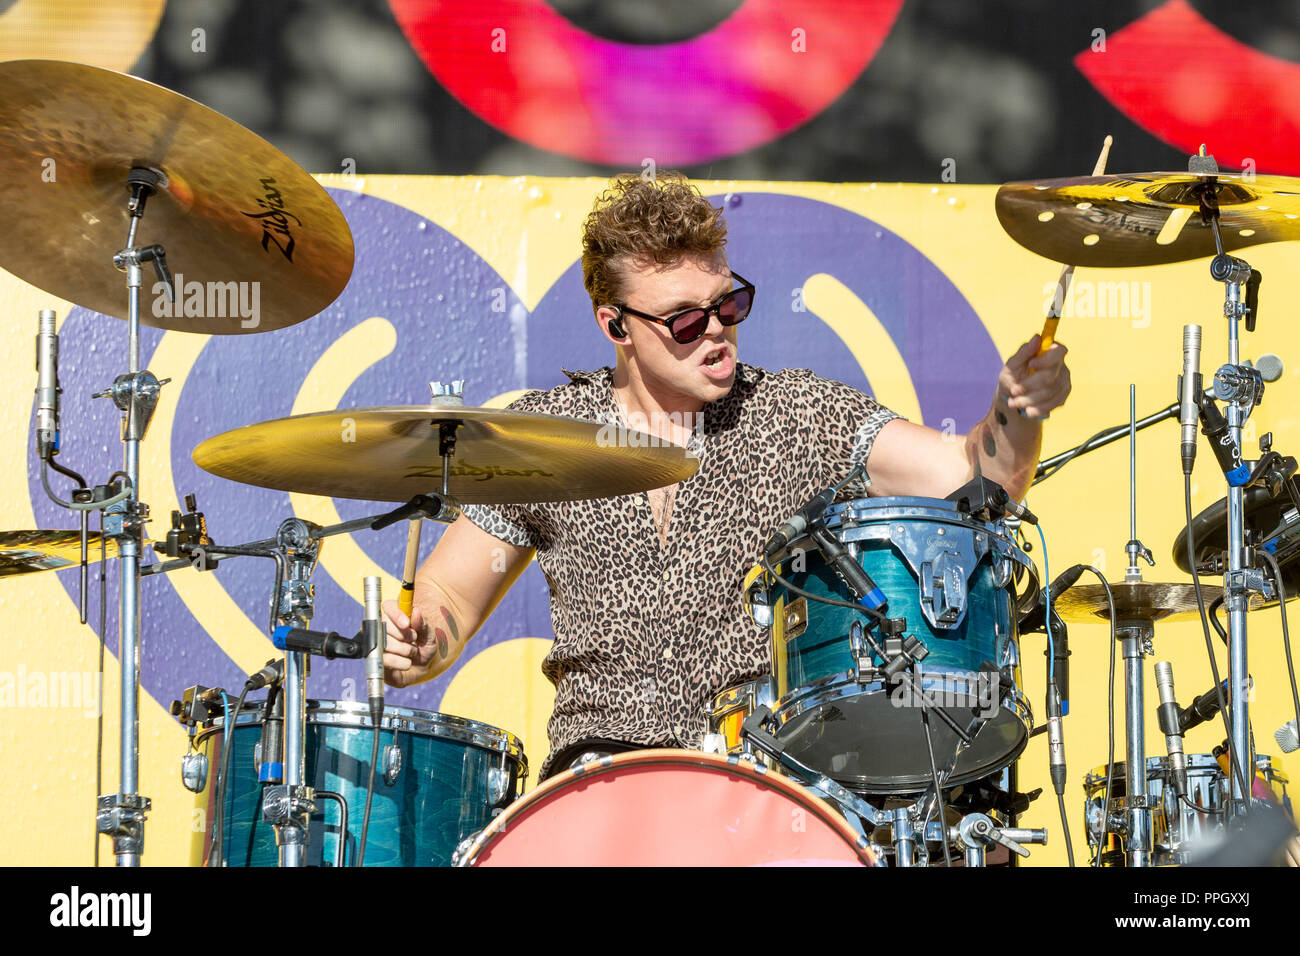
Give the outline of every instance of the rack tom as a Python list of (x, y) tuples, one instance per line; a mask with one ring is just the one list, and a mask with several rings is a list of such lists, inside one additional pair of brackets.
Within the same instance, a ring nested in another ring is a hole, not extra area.
[[(1003, 525), (977, 521), (946, 500), (896, 497), (861, 499), (831, 506), (825, 516), (826, 529), (842, 544), (887, 597), (889, 618), (906, 618), (905, 636), (916, 636), (927, 654), (912, 668), (926, 699), (941, 706), (971, 738), (971, 744), (958, 751), (959, 736), (933, 713), (929, 720), (934, 762), (941, 773), (956, 759), (946, 783), (956, 785), (991, 775), (1014, 761), (1026, 745), (1033, 717), (1019, 688), (1018, 622), (1037, 598), (1038, 586), (1033, 566)], [(855, 790), (868, 793), (918, 792), (930, 784), (932, 775), (919, 695), (906, 684), (887, 681), (862, 628), (871, 621), (858, 611), (817, 601), (817, 597), (852, 601), (845, 586), (811, 541), (803, 538), (784, 552), (773, 566), (789, 583), (813, 596), (811, 600), (764, 575), (747, 592), (756, 621), (769, 621), (779, 737), (790, 755)], [(878, 631), (871, 638), (888, 652)]]

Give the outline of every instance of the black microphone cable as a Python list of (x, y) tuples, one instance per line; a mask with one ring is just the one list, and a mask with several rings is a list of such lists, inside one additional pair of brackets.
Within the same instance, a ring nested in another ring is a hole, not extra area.
[(1093, 572), (1099, 579), (1107, 594), (1109, 606), (1110, 636), (1107, 719), (1108, 741), (1106, 782), (1103, 797), (1102, 829), (1098, 837), (1097, 850), (1091, 861), (1091, 867), (1099, 867), (1106, 838), (1109, 834), (1110, 800), (1113, 782), (1115, 739), (1114, 696), (1117, 650), (1116, 621), (1115, 608), (1112, 589), (1105, 577), (1095, 566), (1088, 566), (1084, 569)]
[[(935, 805), (939, 823), (945, 866), (950, 868), (952, 864), (947, 829), (946, 815), (943, 802), (941, 784), (936, 766), (932, 736), (928, 714), (925, 708), (920, 708), (921, 718), (925, 734), (928, 754), (933, 784), (935, 788)], [(930, 815), (928, 811), (922, 823), (922, 845), (925, 845), (925, 831), (928, 825)]]
[(212, 866), (213, 854), (217, 852), (218, 866), (227, 866), (223, 843), (224, 829), (224, 801), (228, 787), (227, 780), (238, 714), (242, 713), (243, 705), (249, 690), (246, 682), (240, 693), (233, 714), (230, 709), (227, 695), (223, 691), (222, 696), (226, 709), (223, 719), (223, 737), (221, 758), (219, 762), (217, 779), (214, 785), (215, 802), (216, 806), (212, 840), (208, 854), (208, 865)]
[(1300, 695), (1297, 691), (1297, 684), (1289, 636), (1285, 586), (1283, 582), (1279, 564), (1274, 555), (1261, 548), (1256, 551), (1269, 564), (1277, 591), (1281, 614), (1284, 649), (1297, 723), (1300, 727)]
[[(373, 720), (370, 759), (370, 764), (367, 776), (366, 793), (363, 815), (361, 835), (358, 851), (354, 859), (353, 867), (363, 867), (364, 863), (371, 813), (374, 790), (375, 768), (379, 758), (379, 749), (381, 725), (381, 720)], [(342, 837), (346, 838), (346, 832)]]

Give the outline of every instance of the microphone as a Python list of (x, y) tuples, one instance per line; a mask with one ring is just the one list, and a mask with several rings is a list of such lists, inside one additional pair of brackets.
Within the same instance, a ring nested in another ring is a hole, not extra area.
[(1298, 728), (1297, 720), (1293, 719), (1280, 727), (1275, 733), (1275, 738), (1284, 753), (1292, 753), (1300, 748), (1300, 732)]
[(257, 769), (259, 783), (282, 784), (284, 776), (284, 737), (283, 730), (284, 718), (283, 707), (284, 695), (278, 692), (278, 685), (273, 685), (264, 704), (261, 737), (260, 763)]
[(1220, 711), (1218, 691), (1221, 688), (1226, 701), (1229, 692), (1228, 688), (1229, 679), (1225, 678), (1218, 686), (1195, 698), (1191, 704), (1179, 711), (1178, 716), (1178, 724), (1184, 734), (1187, 730), (1213, 719)]
[(337, 658), (357, 659), (363, 656), (362, 642), (354, 638), (345, 638), (334, 632), (323, 632), (280, 625), (274, 631), (272, 637), (274, 646), (283, 651), (304, 652), (332, 659)]
[(789, 543), (804, 536), (812, 525), (820, 521), (825, 512), (839, 492), (855, 478), (866, 471), (863, 463), (857, 462), (844, 480), (821, 492), (808, 501), (790, 518), (780, 525), (764, 545), (764, 557), (770, 560), (774, 559)]
[(1156, 683), (1160, 702), (1158, 710), (1159, 725), (1166, 738), (1167, 747), (1174, 790), (1177, 796), (1182, 797), (1187, 793), (1187, 764), (1183, 746), (1183, 737), (1178, 706), (1174, 691), (1171, 662), (1158, 660), (1155, 665)]
[(844, 582), (854, 599), (865, 607), (879, 611), (886, 606), (887, 600), (884, 594), (869, 576), (836, 538), (823, 528), (818, 528), (813, 533), (813, 540), (828, 562)]
[[(1261, 375), (1264, 382), (1271, 383), (1278, 381), (1282, 376), (1284, 369), (1284, 364), (1280, 357), (1272, 353), (1267, 353), (1260, 356), (1253, 366)], [(1247, 360), (1244, 364), (1251, 366), (1251, 362)]]
[(282, 659), (275, 659), (268, 662), (263, 668), (247, 679), (245, 686), (247, 692), (256, 691), (270, 684), (277, 685), (281, 683), (284, 663)]
[(42, 309), (39, 313), (37, 343), (37, 367), (38, 377), (36, 411), (36, 429), (38, 453), (41, 459), (47, 461), (59, 452), (60, 437), (59, 430), (58, 339), (56, 328), (56, 311)]
[(1202, 378), (1200, 373), (1201, 329), (1200, 325), (1190, 324), (1184, 326), (1183, 343), (1184, 358), (1182, 374), (1179, 379), (1180, 402), (1181, 452), (1183, 471), (1186, 476), (1192, 473), (1196, 452), (1197, 439), (1196, 432), (1198, 421), (1198, 396), (1202, 391)]
[[(1041, 593), (1037, 602), (1019, 621), (1018, 628), (1021, 635), (1051, 627), (1051, 647), (1054, 651), (1052, 669), (1055, 675), (1061, 706), (1062, 716), (1068, 715), (1070, 695), (1069, 686), (1069, 661), (1068, 632), (1064, 621), (1053, 607), (1050, 623), (1046, 618), (1047, 592), (1055, 597), (1071, 588), (1083, 573), (1089, 569), (1089, 565), (1077, 564), (1060, 573), (1051, 583), (1049, 589)], [(1049, 652), (1045, 647), (1045, 655)]]
[(362, 631), (365, 647), (367, 689), (371, 713), (377, 726), (382, 716), (384, 707), (383, 655), (386, 635), (381, 618), (381, 579), (377, 576), (369, 576), (364, 579), (364, 604), (365, 614)]
[(804, 536), (809, 526), (820, 520), (838, 492), (835, 487), (830, 487), (816, 495), (806, 503), (790, 518), (779, 526), (764, 546), (764, 556), (771, 561), (792, 541)]
[(1050, 594), (1059, 595), (1074, 585), (1082, 574), (1089, 569), (1089, 565), (1077, 564), (1060, 573), (1057, 578), (1053, 580), (1050, 586)]
[(1198, 396), (1203, 432), (1209, 440), (1219, 465), (1230, 486), (1237, 487), (1244, 486), (1250, 477), (1251, 469), (1242, 462), (1240, 449), (1231, 435), (1227, 421), (1219, 410), (1212, 396), (1202, 393)]

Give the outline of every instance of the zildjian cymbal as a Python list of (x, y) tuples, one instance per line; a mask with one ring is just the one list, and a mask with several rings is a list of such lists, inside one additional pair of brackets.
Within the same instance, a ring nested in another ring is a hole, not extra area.
[(26, 60), (0, 64), (0, 266), (48, 293), (110, 316), (128, 317), (127, 278), (114, 267), (114, 255), (126, 246), (129, 220), (127, 175), (135, 168), (152, 170), (158, 182), (139, 222), (135, 246), (162, 245), (177, 284), (175, 304), (154, 293), (155, 273), (146, 265), (140, 316), (143, 324), (165, 329), (218, 334), (252, 333), (294, 325), (322, 311), (340, 295), (352, 272), (354, 252), (350, 230), (339, 207), (315, 180), (273, 146), (230, 119), (190, 99), (136, 77), (84, 65), (54, 61)]
[[(1136, 582), (1114, 582), (1109, 585), (1114, 596), (1115, 612), (1118, 621), (1171, 622), (1200, 619), (1194, 587), (1191, 583), (1161, 583), (1140, 581)], [(1110, 609), (1105, 588), (1099, 584), (1076, 585), (1052, 598), (1053, 607), (1064, 620), (1079, 622), (1110, 619)], [(1206, 608), (1223, 592), (1221, 587), (1202, 584), (1201, 591)]]
[[(0, 577), (73, 567), (80, 565), (80, 535), (78, 531), (58, 530), (29, 530), (25, 531), (0, 531)], [(101, 552), (100, 532), (89, 532), (88, 561), (92, 563), (99, 561)], [(118, 554), (117, 542), (110, 538), (107, 543), (107, 556), (114, 559)]]
[(634, 493), (673, 484), (693, 475), (700, 463), (683, 448), (629, 429), (546, 415), (460, 406), (341, 409), (262, 422), (229, 431), (203, 441), (193, 452), (194, 463), (210, 473), (246, 484), (292, 492), (374, 501), (406, 501), (418, 494), (442, 491), (442, 426), (454, 427), (455, 442), (449, 475), (449, 493), (461, 503), (521, 503), (590, 499)]
[(1300, 238), (1300, 179), (1279, 176), (1226, 173), (1208, 176), (1173, 172), (1153, 172), (1008, 183), (1000, 187), (995, 198), (997, 215), (1005, 231), (1025, 248), (1058, 262), (1088, 267), (1131, 267), (1170, 263), (1215, 255), (1212, 230), (1199, 214), (1203, 198), (1217, 203), (1224, 252), (1264, 243)]

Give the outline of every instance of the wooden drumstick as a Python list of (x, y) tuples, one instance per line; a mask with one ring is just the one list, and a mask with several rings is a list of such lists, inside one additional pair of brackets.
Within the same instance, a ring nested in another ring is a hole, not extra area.
[[(1063, 267), (1056, 288), (1052, 303), (1048, 311), (1042, 331), (1038, 355), (1046, 354), (1054, 342), (1061, 313), (1075, 267), (1070, 264)], [(1108, 134), (1105, 138), (1102, 149), (1092, 172), (1093, 177), (1104, 175), (1110, 149), (1113, 141), (1112, 136)]]
[(418, 566), (420, 542), (423, 517), (418, 516), (410, 520), (409, 524), (408, 539), (400, 594), (398, 603), (401, 611), (409, 617), (412, 613), (416, 571)]

